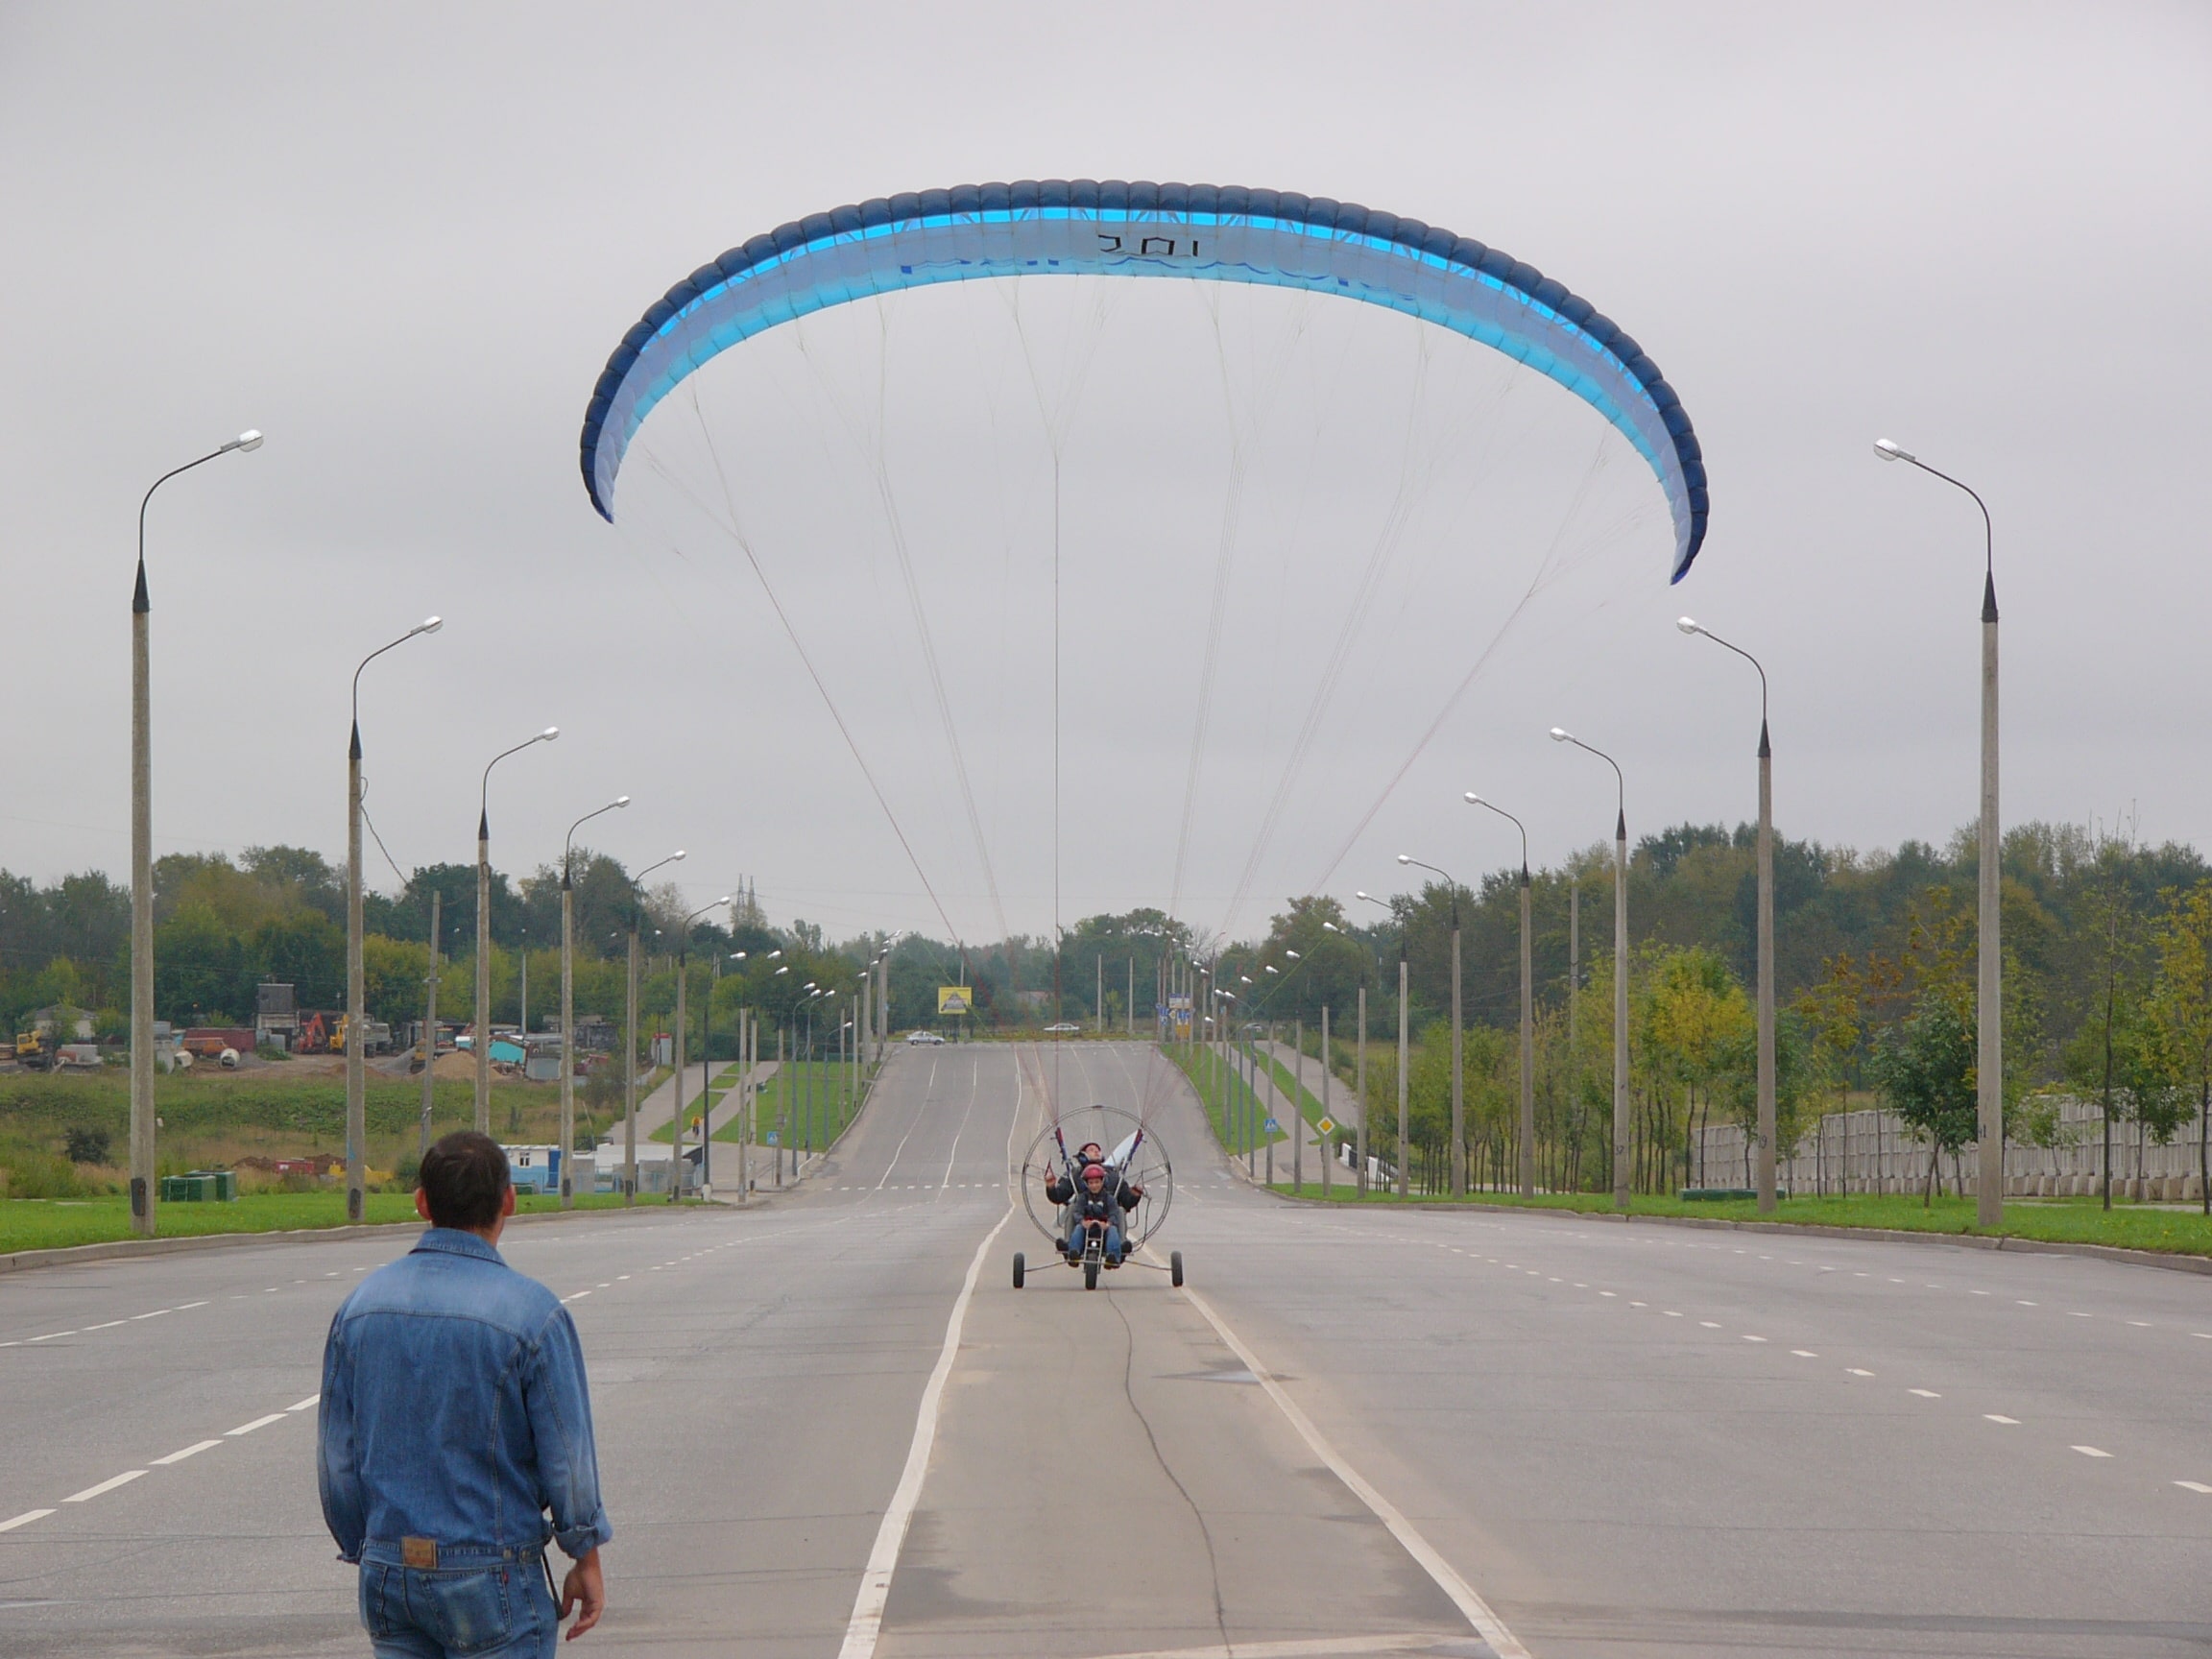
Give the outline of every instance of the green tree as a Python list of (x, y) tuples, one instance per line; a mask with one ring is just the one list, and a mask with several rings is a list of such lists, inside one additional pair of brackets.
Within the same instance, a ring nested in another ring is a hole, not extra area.
[(2157, 969), (2149, 1013), (2184, 1089), (2195, 1090), (2199, 1118), (2200, 1201), (2204, 1214), (2212, 1215), (2212, 882), (2200, 882), (2184, 893), (2170, 890), (2154, 936)]
[(1918, 1009), (1899, 1026), (1884, 1033), (1875, 1049), (1871, 1069), (1887, 1101), (1914, 1134), (1930, 1142), (1931, 1156), (1924, 1205), (1930, 1202), (1939, 1175), (1939, 1157), (1946, 1151), (1954, 1154), (1973, 1138), (1977, 1129), (1976, 1051), (1972, 1014), (1961, 1012), (1957, 998), (1936, 987), (1923, 993)]

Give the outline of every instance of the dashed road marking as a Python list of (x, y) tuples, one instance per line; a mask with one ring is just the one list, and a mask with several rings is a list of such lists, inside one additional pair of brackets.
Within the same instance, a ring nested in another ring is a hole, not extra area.
[(2019, 1426), (2019, 1420), (2005, 1415), (1993, 1413), (1984, 1413), (1985, 1420), (2004, 1426)]
[(227, 1431), (226, 1437), (237, 1437), (252, 1433), (260, 1428), (283, 1420), (285, 1413), (276, 1412), (258, 1418)]
[(203, 1440), (161, 1457), (151, 1460), (155, 1466), (169, 1466), (182, 1461), (201, 1453), (220, 1446), (223, 1441), (216, 1439)]
[(61, 1502), (68, 1503), (84, 1503), (115, 1489), (145, 1475), (147, 1471), (142, 1468), (127, 1471), (65, 1498)]
[(2071, 1448), (2082, 1455), (2094, 1458), (2111, 1458), (2112, 1454), (2093, 1446), (2081, 1445), (2076, 1445)]
[(14, 1516), (5, 1521), (0, 1521), (0, 1533), (4, 1533), (49, 1516), (57, 1511), (51, 1507), (32, 1509)]
[(1941, 1399), (1941, 1395), (1936, 1391), (1920, 1388), (1911, 1388), (1907, 1391), (1916, 1396), (1929, 1399)]

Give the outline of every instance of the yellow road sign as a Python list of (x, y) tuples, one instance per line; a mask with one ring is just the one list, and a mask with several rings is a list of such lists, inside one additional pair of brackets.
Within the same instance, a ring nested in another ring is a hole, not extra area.
[(967, 1015), (973, 1012), (973, 993), (971, 988), (963, 986), (941, 986), (938, 990), (938, 1011), (940, 1015)]
[(1316, 1129), (1320, 1135), (1325, 1136), (1334, 1133), (1337, 1126), (1332, 1118), (1325, 1115), (1316, 1122)]

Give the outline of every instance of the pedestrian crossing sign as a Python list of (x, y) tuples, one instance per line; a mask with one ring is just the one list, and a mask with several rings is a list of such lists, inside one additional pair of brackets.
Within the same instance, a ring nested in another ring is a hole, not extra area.
[(1274, 1117), (1269, 1117), (1264, 1121), (1263, 1129), (1265, 1133), (1272, 1135), (1280, 1132), (1280, 1126), (1278, 1121)]

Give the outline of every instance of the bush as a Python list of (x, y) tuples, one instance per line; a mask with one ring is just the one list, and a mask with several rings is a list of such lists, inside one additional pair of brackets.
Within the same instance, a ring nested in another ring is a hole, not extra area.
[(72, 1165), (104, 1165), (109, 1162), (111, 1141), (108, 1132), (104, 1129), (82, 1124), (70, 1126), (65, 1132), (65, 1156)]
[(419, 1183), (420, 1173), (420, 1157), (411, 1152), (403, 1155), (396, 1162), (392, 1178), (391, 1190), (413, 1191)]
[(65, 1159), (49, 1154), (36, 1153), (12, 1154), (4, 1172), (6, 1196), (17, 1199), (45, 1199), (75, 1198), (84, 1196), (85, 1189), (74, 1165)]

